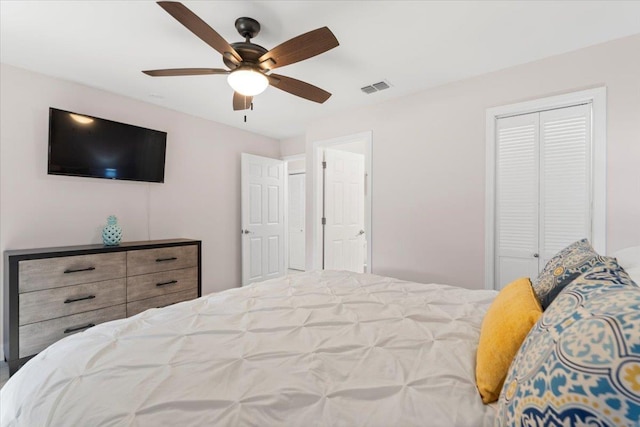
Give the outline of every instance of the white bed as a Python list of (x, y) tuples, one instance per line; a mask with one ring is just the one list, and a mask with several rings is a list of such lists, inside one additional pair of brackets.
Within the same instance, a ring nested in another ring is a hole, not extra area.
[(162, 309), (154, 309), (131, 318), (107, 323), (57, 342), (22, 367), (1, 390), (1, 426), (159, 426), (163, 425), (272, 426), (484, 426), (493, 425), (494, 408), (483, 404), (475, 386), (475, 353), (483, 316), (497, 292), (481, 290), (473, 291), (442, 285), (406, 282), (378, 276), (326, 271), (296, 275), (218, 293)]

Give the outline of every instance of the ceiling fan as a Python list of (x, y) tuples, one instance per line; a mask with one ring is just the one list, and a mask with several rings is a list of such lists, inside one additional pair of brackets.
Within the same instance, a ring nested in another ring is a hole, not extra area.
[(335, 35), (325, 26), (298, 36), (283, 43), (270, 50), (250, 42), (260, 31), (260, 23), (253, 18), (243, 17), (236, 19), (235, 28), (246, 41), (229, 44), (213, 29), (183, 4), (171, 1), (160, 1), (156, 3), (193, 33), (223, 56), (223, 62), (230, 70), (215, 68), (191, 68), (148, 70), (142, 72), (152, 77), (219, 74), (228, 75), (228, 82), (234, 90), (233, 103), (233, 110), (242, 110), (250, 108), (254, 96), (262, 92), (270, 85), (291, 94), (322, 104), (331, 96), (329, 92), (305, 82), (278, 74), (270, 73), (273, 69), (295, 63), (323, 53), (339, 45)]

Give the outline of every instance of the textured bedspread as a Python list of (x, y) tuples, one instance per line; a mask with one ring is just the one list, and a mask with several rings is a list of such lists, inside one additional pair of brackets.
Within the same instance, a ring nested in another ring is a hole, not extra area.
[(475, 353), (483, 315), (496, 294), (492, 291), (472, 291), (443, 285), (411, 283), (378, 276), (339, 272), (316, 272), (287, 277), (224, 292), (101, 325), (58, 342), (24, 365), (1, 390), (1, 426), (160, 426), (164, 425), (197, 426), (482, 426), (493, 424), (494, 409), (482, 404), (474, 382)]

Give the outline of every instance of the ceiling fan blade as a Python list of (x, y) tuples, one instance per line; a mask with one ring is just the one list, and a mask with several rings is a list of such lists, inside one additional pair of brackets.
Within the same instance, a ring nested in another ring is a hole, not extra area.
[(230, 46), (228, 42), (200, 18), (184, 5), (178, 2), (168, 1), (158, 1), (157, 4), (193, 33), (221, 54), (224, 55), (227, 51), (238, 61), (242, 61), (240, 55)]
[(332, 95), (329, 92), (305, 82), (292, 78), (276, 74), (272, 74), (266, 77), (268, 77), (270, 85), (294, 95), (319, 103), (323, 103)]
[(253, 97), (249, 96), (245, 96), (239, 93), (235, 92), (234, 91), (233, 102), (233, 107), (234, 111), (250, 109), (252, 101)]
[(331, 31), (326, 26), (306, 33), (289, 40), (277, 46), (266, 53), (259, 58), (258, 62), (264, 69), (273, 69), (298, 62), (320, 54), (338, 46), (339, 42)]
[(228, 70), (221, 69), (203, 68), (181, 68), (177, 69), (167, 69), (153, 70), (141, 71), (150, 76), (156, 77), (167, 76), (181, 76), (202, 75), (225, 74), (229, 74)]

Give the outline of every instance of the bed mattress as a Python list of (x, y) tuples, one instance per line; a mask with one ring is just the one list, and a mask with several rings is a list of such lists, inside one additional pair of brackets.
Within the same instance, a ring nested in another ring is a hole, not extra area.
[(443, 285), (414, 283), (373, 275), (326, 271), (295, 275), (222, 292), (161, 309), (150, 310), (133, 317), (102, 324), (53, 344), (22, 367), (1, 390), (1, 426), (157, 426), (166, 425), (199, 426), (207, 425), (234, 426), (493, 426), (495, 410), (483, 404), (475, 386), (475, 355), (482, 319), (496, 292), (483, 290), (474, 291)]

